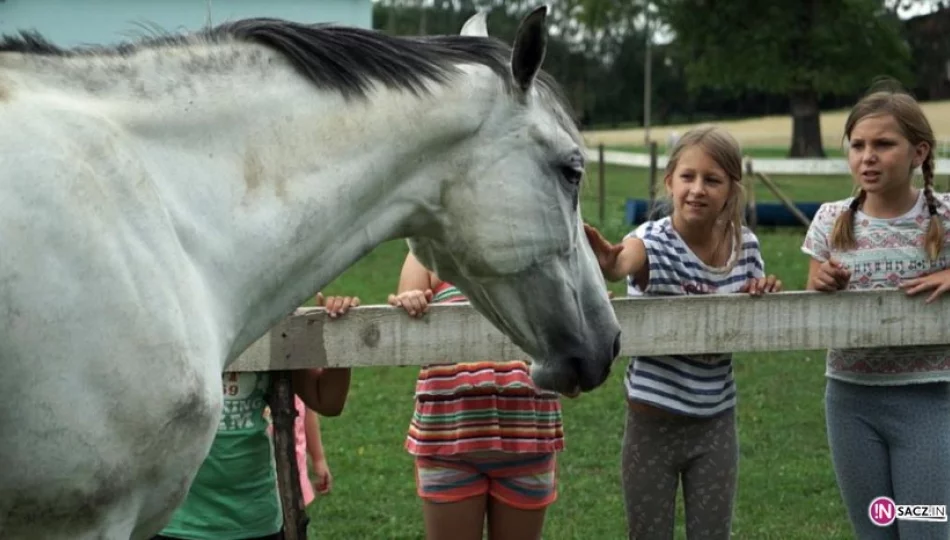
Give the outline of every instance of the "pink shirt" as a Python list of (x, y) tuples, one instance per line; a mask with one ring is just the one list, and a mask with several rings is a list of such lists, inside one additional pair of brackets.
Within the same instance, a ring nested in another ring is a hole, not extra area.
[(295, 420), (295, 440), (296, 454), (298, 465), (298, 470), (300, 477), (301, 490), (305, 507), (314, 500), (315, 496), (312, 483), (309, 478), (308, 460), (306, 436), (305, 423), (306, 406), (300, 398), (295, 395), (295, 405), (297, 413)]
[[(301, 490), (304, 506), (308, 506), (314, 499), (315, 495), (312, 484), (309, 477), (308, 459), (306, 437), (305, 421), (306, 406), (300, 398), (295, 395), (295, 406), (297, 414), (295, 421), (294, 428), (295, 450)], [(273, 437), (273, 425), (268, 426), (268, 432)]]

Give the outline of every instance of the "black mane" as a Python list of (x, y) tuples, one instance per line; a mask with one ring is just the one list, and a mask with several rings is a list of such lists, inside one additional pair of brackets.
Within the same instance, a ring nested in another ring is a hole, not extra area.
[[(234, 40), (261, 44), (283, 54), (302, 75), (319, 87), (338, 91), (347, 96), (364, 96), (372, 81), (378, 81), (390, 88), (407, 90), (417, 93), (423, 92), (427, 81), (443, 82), (454, 72), (456, 63), (478, 63), (488, 67), (510, 84), (509, 63), (511, 48), (498, 40), (464, 36), (395, 37), (371, 30), (326, 24), (304, 24), (273, 18), (250, 18), (224, 23), (195, 33), (165, 34), (110, 46), (84, 46), (72, 48), (62, 48), (52, 43), (36, 32), (24, 31), (16, 35), (0, 35), (0, 53), (11, 52), (32, 55), (70, 57), (88, 55), (127, 55), (148, 48)], [(538, 81), (557, 96), (556, 84), (546, 73), (539, 73)]]
[[(0, 54), (7, 52), (29, 55), (64, 57), (95, 56), (127, 56), (144, 49), (237, 41), (260, 44), (282, 54), (301, 75), (320, 88), (338, 92), (346, 98), (365, 98), (373, 82), (379, 82), (391, 89), (409, 91), (418, 95), (427, 91), (426, 82), (445, 83), (457, 70), (457, 63), (473, 63), (487, 66), (499, 76), (509, 92), (513, 87), (510, 67), (511, 47), (497, 39), (457, 35), (413, 37), (399, 37), (365, 29), (327, 24), (305, 24), (274, 18), (261, 17), (231, 21), (196, 32), (176, 34), (153, 31), (154, 35), (139, 40), (104, 46), (100, 45), (62, 48), (52, 43), (37, 32), (23, 31), (16, 35), (0, 35)], [(535, 83), (560, 123), (578, 144), (584, 145), (571, 106), (553, 78), (542, 70), (536, 76)]]

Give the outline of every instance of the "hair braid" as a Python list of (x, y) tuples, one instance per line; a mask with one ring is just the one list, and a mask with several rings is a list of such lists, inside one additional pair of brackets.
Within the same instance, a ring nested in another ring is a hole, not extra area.
[(928, 256), (931, 261), (935, 260), (938, 256), (943, 246), (945, 232), (939, 215), (937, 212), (937, 202), (934, 196), (933, 191), (934, 163), (932, 149), (928, 153), (922, 165), (922, 170), (924, 182), (924, 194), (930, 217), (929, 224), (926, 234), (925, 241), (925, 245)]
[(846, 210), (841, 213), (836, 220), (831, 235), (831, 245), (834, 249), (841, 250), (849, 250), (856, 247), (856, 240), (854, 230), (854, 219), (858, 210), (866, 197), (866, 191), (859, 189), (858, 193), (851, 202)]

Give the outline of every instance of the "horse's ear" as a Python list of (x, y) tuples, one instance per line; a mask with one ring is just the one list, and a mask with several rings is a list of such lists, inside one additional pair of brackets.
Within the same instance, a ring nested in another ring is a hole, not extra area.
[(546, 52), (547, 38), (546, 17), (549, 9), (544, 5), (532, 11), (520, 22), (514, 41), (511, 60), (511, 70), (514, 81), (519, 89), (526, 93), (529, 89), (543, 62)]
[(488, 37), (487, 24), (487, 11), (479, 11), (465, 22), (461, 30), (460, 35), (467, 36)]

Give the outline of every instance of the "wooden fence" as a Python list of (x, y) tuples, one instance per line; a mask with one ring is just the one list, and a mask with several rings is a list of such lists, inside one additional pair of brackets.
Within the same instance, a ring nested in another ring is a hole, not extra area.
[[(950, 343), (950, 302), (942, 300), (925, 305), (925, 295), (910, 297), (898, 290), (827, 292), (795, 291), (756, 297), (745, 295), (709, 295), (666, 298), (619, 298), (612, 301), (622, 328), (621, 356), (823, 349), (827, 348), (926, 345)], [(467, 303), (430, 306), (430, 311), (422, 320), (410, 318), (402, 309), (386, 306), (364, 306), (352, 309), (344, 318), (330, 320), (320, 308), (299, 309), (249, 348), (227, 371), (269, 371), (324, 367), (380, 367), (527, 357)]]
[[(612, 301), (623, 331), (620, 356), (824, 349), (834, 347), (859, 347), (950, 344), (950, 301), (925, 304), (922, 297), (910, 297), (898, 290), (823, 293), (795, 291), (756, 297), (741, 294), (688, 296), (668, 298), (621, 298)], [(387, 306), (356, 307), (341, 319), (331, 320), (321, 308), (299, 309), (251, 346), (227, 371), (272, 371), (275, 375), (270, 401), (275, 429), (275, 455), (287, 540), (303, 540), (305, 520), (294, 447), (293, 420), (295, 416), (289, 370), (323, 367), (371, 367), (420, 365), (429, 363), (524, 358), (525, 354), (468, 304), (432, 305), (423, 320), (411, 318), (401, 309)]]

